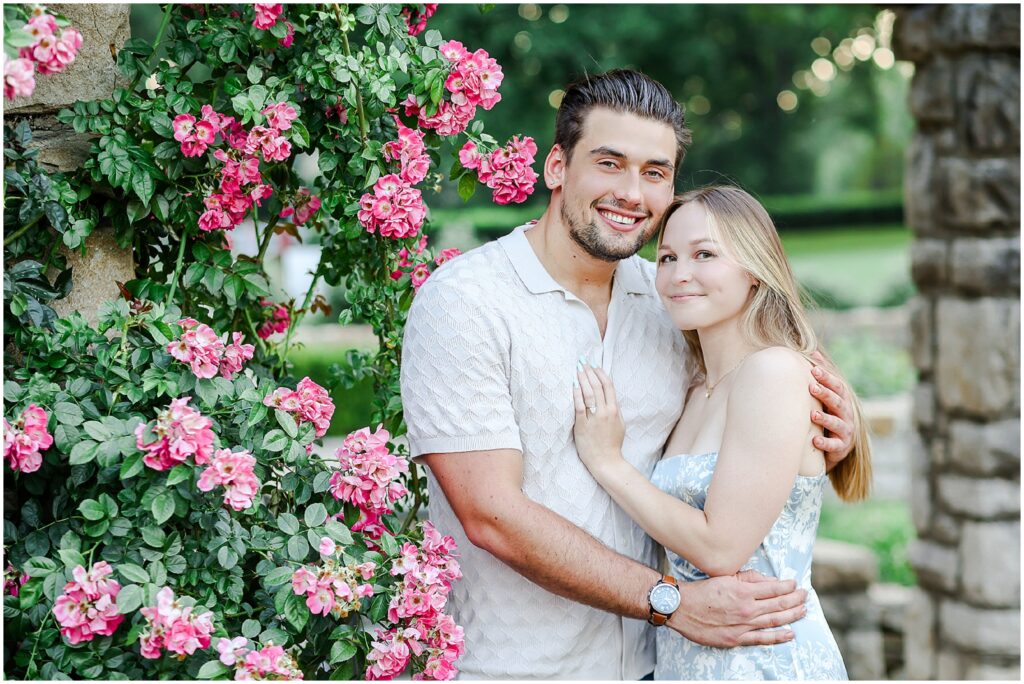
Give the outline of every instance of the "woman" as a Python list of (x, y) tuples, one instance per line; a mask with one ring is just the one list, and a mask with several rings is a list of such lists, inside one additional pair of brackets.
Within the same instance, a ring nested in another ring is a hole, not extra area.
[[(734, 187), (720, 186), (691, 191), (677, 198), (663, 215), (659, 236), (657, 288), (673, 321), (683, 330), (690, 352), (691, 384), (682, 414), (650, 481), (621, 457), (624, 428), (610, 379), (600, 370), (581, 365), (574, 394), (576, 421), (574, 432), (578, 453), (594, 477), (626, 512), (666, 549), (673, 576), (689, 581), (751, 569), (783, 579), (795, 579), (808, 593), (806, 616), (791, 626), (796, 638), (782, 645), (720, 649), (700, 646), (669, 630), (659, 630), (656, 679), (847, 679), (846, 669), (810, 583), (811, 558), (826, 476), (823, 453), (811, 443), (820, 430), (808, 417), (822, 406), (805, 391), (813, 354), (819, 347), (799, 299), (794, 279), (771, 218), (750, 195)], [(862, 427), (853, 452), (828, 474), (838, 494), (847, 501), (865, 498), (870, 480), (870, 452)]]

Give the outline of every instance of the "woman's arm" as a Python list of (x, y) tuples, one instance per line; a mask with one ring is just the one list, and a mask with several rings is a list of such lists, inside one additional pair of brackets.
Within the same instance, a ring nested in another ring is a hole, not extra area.
[[(621, 420), (610, 379), (600, 370), (585, 368), (577, 394), (576, 440), (578, 453), (593, 475), (619, 505), (657, 541), (712, 576), (732, 574), (739, 570), (760, 544), (779, 515), (792, 488), (808, 438), (810, 397), (806, 389), (807, 362), (793, 351), (774, 347), (752, 354), (738, 372), (728, 403), (725, 435), (703, 512), (660, 490), (621, 456), (621, 437), (616, 441)], [(586, 401), (593, 401), (596, 412), (587, 411)]]

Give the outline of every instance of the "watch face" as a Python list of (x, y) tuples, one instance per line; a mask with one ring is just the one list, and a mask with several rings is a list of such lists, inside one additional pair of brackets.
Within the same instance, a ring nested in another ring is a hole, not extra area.
[(665, 615), (673, 613), (678, 607), (680, 600), (679, 592), (677, 588), (668, 584), (660, 584), (654, 588), (651, 594), (650, 599), (651, 604), (655, 611)]

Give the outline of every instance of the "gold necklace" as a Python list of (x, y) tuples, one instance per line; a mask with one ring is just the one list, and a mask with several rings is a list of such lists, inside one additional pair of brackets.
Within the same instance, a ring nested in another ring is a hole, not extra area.
[(705, 386), (706, 390), (705, 394), (705, 398), (710, 398), (712, 392), (725, 378), (739, 367), (753, 351), (748, 353), (748, 354), (741, 358), (741, 360), (727, 372), (720, 377), (715, 383), (711, 384), (708, 383), (708, 375), (705, 369)]

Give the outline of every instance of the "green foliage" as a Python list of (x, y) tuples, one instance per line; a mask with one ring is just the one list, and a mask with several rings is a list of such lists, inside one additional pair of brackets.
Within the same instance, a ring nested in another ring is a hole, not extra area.
[(873, 499), (857, 504), (845, 504), (826, 502), (822, 510), (818, 531), (819, 537), (837, 540), (867, 546), (878, 556), (880, 580), (910, 586), (916, 585), (916, 577), (908, 559), (908, 547), (916, 535), (907, 502), (878, 500)]
[[(450, 63), (435, 49), (443, 40), (436, 30), (411, 38), (398, 5), (337, 6), (287, 5), (285, 14), (295, 31), (293, 47), (284, 48), (285, 19), (266, 31), (252, 26), (252, 6), (204, 5), (165, 5), (157, 40), (130, 39), (116, 56), (121, 78), (108, 99), (76, 103), (57, 117), (93, 142), (82, 170), (67, 174), (46, 173), (38, 166), (27, 123), (5, 128), (4, 346), (5, 411), (12, 423), (30, 403), (46, 409), (54, 441), (36, 472), (5, 472), (4, 559), (30, 578), (16, 597), (5, 596), (5, 673), (12, 678), (141, 679), (226, 678), (232, 671), (207, 657), (142, 659), (137, 643), (146, 619), (139, 613), (165, 585), (196, 611), (212, 610), (217, 637), (244, 635), (255, 644), (286, 646), (310, 680), (329, 662), (331, 679), (363, 675), (374, 626), (390, 626), (386, 609), (399, 581), (388, 572), (401, 544), (418, 541), (417, 513), (425, 498), (425, 483), (414, 463), (404, 483), (411, 495), (381, 520), (387, 531), (377, 547), (363, 532), (351, 532), (361, 513), (329, 490), (338, 464), (306, 453), (317, 439), (313, 425), (263, 403), (269, 394), (306, 376), (335, 389), (334, 435), (382, 422), (392, 436), (391, 452), (405, 457), (398, 376), (403, 324), (414, 294), (408, 278), (392, 280), (400, 248), (414, 249), (419, 235), (397, 241), (367, 232), (356, 218), (362, 193), (396, 165), (383, 158), (383, 145), (397, 137), (393, 112), (400, 100), (417, 95), (427, 110), (436, 109)], [(300, 115), (283, 134), (296, 151), (315, 153), (320, 165), (310, 189), (323, 203), (307, 224), (324, 250), (304, 300), (287, 304), (292, 322), (281, 340), (262, 340), (256, 332), (272, 312), (264, 259), (272, 235), (298, 232), (282, 213), (304, 185), (288, 160), (263, 160), (259, 170), (273, 194), (250, 212), (259, 245), (256, 255), (232, 255), (221, 232), (198, 229), (205, 199), (221, 190), (223, 161), (211, 152), (185, 157), (172, 121), (184, 113), (200, 118), (203, 104), (249, 128), (267, 123), (263, 108), (286, 102)], [(261, 489), (246, 511), (226, 507), (223, 486), (205, 492), (197, 486), (205, 464), (186, 462), (162, 471), (145, 464), (137, 440), (152, 441), (154, 419), (180, 396), (213, 422), (214, 447), (251, 452)], [(85, 239), (101, 221), (133, 255), (137, 271), (91, 325), (79, 312), (59, 318), (49, 306), (71, 290), (71, 273), (56, 246), (87, 250)], [(110, 562), (122, 587), (116, 605), (127, 620), (115, 633), (73, 645), (58, 632), (52, 607), (75, 569), (102, 560)], [(340, 616), (313, 614), (289, 582), (296, 568), (320, 560), (316, 549), (325, 535), (340, 545), (343, 565), (375, 561), (374, 594)], [(313, 295), (322, 281), (347, 289), (343, 319), (357, 318), (371, 325), (378, 345), (333, 359), (292, 353), (293, 331), (307, 315), (326, 308)], [(168, 348), (183, 335), (183, 317), (210, 325), (217, 334), (242, 333), (256, 345), (254, 357), (230, 377), (200, 378)], [(431, 132), (425, 142), (434, 164), (462, 140), (443, 141)], [(477, 142), (491, 140), (477, 124), (470, 133)], [(345, 108), (348, 119), (324, 111), (333, 105)]]
[(853, 387), (858, 396), (865, 397), (889, 396), (910, 391), (916, 381), (916, 374), (909, 354), (906, 350), (886, 344), (871, 335), (862, 334), (840, 337), (830, 343), (828, 350), (836, 364)]

